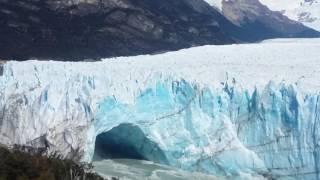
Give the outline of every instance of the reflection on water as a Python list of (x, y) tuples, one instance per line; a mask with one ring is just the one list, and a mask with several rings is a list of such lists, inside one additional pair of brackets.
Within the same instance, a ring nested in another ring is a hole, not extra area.
[(94, 168), (95, 171), (100, 174), (107, 177), (111, 177), (111, 176), (120, 178), (120, 180), (178, 180), (214, 180), (219, 179), (212, 176), (207, 175), (200, 173), (192, 173), (177, 169), (167, 166), (153, 163), (148, 161), (129, 159), (113, 159), (111, 160), (106, 160), (93, 162)]

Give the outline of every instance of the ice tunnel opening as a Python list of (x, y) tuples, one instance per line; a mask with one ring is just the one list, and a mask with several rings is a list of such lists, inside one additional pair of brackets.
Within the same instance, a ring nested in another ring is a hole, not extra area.
[(152, 161), (158, 163), (164, 164), (168, 164), (167, 159), (164, 153), (159, 146), (155, 142), (151, 141), (139, 127), (132, 124), (120, 124), (119, 126), (115, 127), (108, 131), (100, 134), (96, 137), (94, 154), (93, 161), (99, 161), (105, 159), (128, 159), (145, 160)]

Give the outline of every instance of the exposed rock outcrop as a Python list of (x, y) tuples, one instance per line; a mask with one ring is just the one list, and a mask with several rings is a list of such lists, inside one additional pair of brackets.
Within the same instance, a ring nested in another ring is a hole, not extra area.
[(214, 6), (229, 20), (234, 24), (241, 28), (235, 32), (231, 32), (232, 36), (245, 41), (252, 41), (261, 39), (281, 37), (319, 37), (320, 33), (308, 27), (304, 26), (301, 22), (295, 21), (297, 19), (290, 19), (279, 11), (274, 11), (261, 3), (259, 0), (218, 0), (213, 3), (209, 0), (206, 0)]
[(238, 42), (253, 42), (268, 38), (285, 37), (310, 37), (319, 36), (318, 32), (309, 29), (300, 24), (290, 20), (278, 12), (270, 11), (257, 0), (237, 0), (223, 1), (223, 9), (222, 13), (202, 0), (79, 0), (0, 0), (0, 58), (21, 60), (32, 59), (50, 59), (76, 61), (87, 60), (93, 60), (110, 57), (157, 53), (189, 47), (210, 44), (228, 44)]
[(222, 44), (231, 43), (235, 41), (220, 27), (218, 19), (224, 18), (218, 13), (213, 16), (211, 7), (201, 0), (109, 0), (22, 0), (13, 1), (5, 0), (0, 0), (0, 58), (7, 59), (28, 59), (32, 58), (45, 59), (76, 60), (93, 59), (105, 57), (134, 55), (159, 52), (178, 49), (192, 46), (208, 44)]

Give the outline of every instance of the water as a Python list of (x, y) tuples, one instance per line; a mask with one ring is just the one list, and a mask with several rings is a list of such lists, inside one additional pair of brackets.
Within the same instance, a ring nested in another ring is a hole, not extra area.
[(99, 174), (105, 177), (116, 177), (122, 180), (164, 180), (162, 179), (169, 180), (211, 180), (222, 179), (216, 177), (200, 173), (194, 172), (193, 173), (163, 165), (154, 163), (149, 161), (129, 159), (113, 159), (111, 160), (105, 160), (93, 162), (94, 170)]

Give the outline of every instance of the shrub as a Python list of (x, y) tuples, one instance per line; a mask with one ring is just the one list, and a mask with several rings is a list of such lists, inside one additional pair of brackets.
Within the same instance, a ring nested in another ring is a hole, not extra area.
[(0, 146), (0, 180), (64, 180), (103, 180), (103, 178), (92, 172), (92, 165), (88, 164), (75, 163), (74, 161), (67, 159), (63, 159), (58, 153), (54, 153), (47, 156), (30, 154), (16, 150), (9, 150)]

